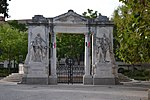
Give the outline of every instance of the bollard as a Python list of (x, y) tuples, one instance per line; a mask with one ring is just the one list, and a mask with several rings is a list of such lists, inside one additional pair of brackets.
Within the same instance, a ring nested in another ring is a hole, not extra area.
[(22, 63), (20, 63), (19, 66), (19, 74), (24, 74), (24, 67)]
[(148, 100), (150, 100), (150, 89), (148, 89)]

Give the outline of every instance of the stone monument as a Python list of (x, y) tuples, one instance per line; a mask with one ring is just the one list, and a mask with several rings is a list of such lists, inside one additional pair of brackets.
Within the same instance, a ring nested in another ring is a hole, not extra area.
[(48, 75), (49, 55), (49, 33), (48, 20), (41, 15), (37, 15), (32, 18), (32, 22), (28, 23), (28, 53), (25, 61), (24, 68), (24, 76), (22, 80), (22, 83), (29, 84), (47, 84), (48, 82)]
[(93, 36), (93, 56), (93, 62), (92, 60), (93, 68), (93, 84), (96, 85), (113, 85), (117, 84), (117, 76), (114, 57), (113, 52), (113, 23), (105, 16), (98, 16), (100, 17), (96, 19), (96, 22), (97, 26), (95, 28), (95, 34)]
[[(56, 34), (59, 33), (63, 33), (84, 34), (85, 36), (85, 51), (84, 68), (85, 73), (83, 77), (83, 84), (86, 85), (113, 85), (117, 84), (117, 74), (113, 52), (113, 23), (105, 16), (99, 15), (97, 18), (93, 19), (89, 19), (85, 17), (78, 14), (72, 10), (69, 10), (68, 12), (58, 16), (51, 18), (45, 18), (41, 15), (37, 15), (32, 18), (32, 22), (27, 24), (29, 25), (28, 31), (28, 52), (23, 69), (24, 76), (22, 80), (22, 83), (31, 84), (57, 84), (57, 78), (58, 80), (56, 67), (57, 65), (57, 54), (56, 50), (57, 46), (56, 41)], [(49, 47), (49, 32), (51, 35), (50, 43), (52, 45)], [(92, 43), (92, 55), (90, 53), (91, 45)], [(51, 53), (49, 56), (49, 50), (50, 49)], [(92, 35), (92, 42), (91, 44), (91, 37)], [(49, 64), (50, 65), (50, 72), (49, 70)], [(91, 59), (91, 55), (92, 57), (92, 62)]]

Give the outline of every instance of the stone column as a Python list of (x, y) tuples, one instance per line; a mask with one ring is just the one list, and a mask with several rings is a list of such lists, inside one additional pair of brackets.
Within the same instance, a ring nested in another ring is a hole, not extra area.
[(51, 56), (50, 61), (51, 59), (50, 63), (51, 61), (51, 73), (50, 77), (49, 84), (53, 84), (53, 85), (57, 84), (57, 80), (56, 67), (57, 58), (56, 57), (56, 33), (54, 33), (54, 28), (53, 23), (52, 21), (50, 25), (51, 39)]
[(96, 58), (96, 52), (95, 54), (96, 45), (95, 47), (96, 43), (96, 38), (95, 40), (96, 36), (97, 30), (96, 32), (97, 28), (95, 27), (93, 28), (92, 41), (92, 45), (91, 43), (92, 47), (92, 75), (94, 75), (96, 66), (95, 65), (96, 60), (95, 56)]
[(114, 68), (115, 68), (114, 62), (113, 51), (113, 28), (110, 24), (109, 26), (101, 27), (97, 27), (97, 31), (95, 35), (95, 44), (94, 42), (95, 50), (92, 52), (95, 52), (95, 55), (92, 56), (95, 57), (95, 62), (93, 62), (94, 67), (93, 84), (96, 85), (113, 85), (117, 84), (115, 76)]
[(25, 62), (23, 66), (23, 72), (20, 72), (24, 74), (22, 79), (21, 83), (26, 84), (47, 84), (48, 82), (48, 77), (47, 68), (49, 64), (48, 59), (48, 55), (49, 51), (48, 49), (49, 39), (48, 24), (48, 20), (44, 17), (41, 15), (36, 15), (32, 18), (32, 22), (28, 23), (28, 54), (27, 54)]
[(90, 40), (90, 35), (91, 34), (87, 33), (85, 35), (85, 59), (84, 63), (85, 69), (85, 75), (83, 77), (83, 83), (84, 85), (88, 85), (93, 84), (92, 76), (90, 74), (90, 64), (91, 66), (90, 59), (90, 43), (91, 45)]

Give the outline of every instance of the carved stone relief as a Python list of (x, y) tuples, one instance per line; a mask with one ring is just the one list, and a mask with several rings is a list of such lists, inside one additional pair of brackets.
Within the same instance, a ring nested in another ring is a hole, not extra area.
[(65, 22), (73, 22), (71, 23), (78, 22), (84, 22), (86, 21), (77, 16), (72, 15), (68, 15), (68, 16), (63, 17), (56, 20), (56, 21)]
[(30, 44), (31, 48), (31, 60), (34, 62), (42, 62), (46, 56), (47, 54), (47, 47), (46, 42), (41, 36), (39, 32), (35, 37), (35, 39), (34, 37)]
[(110, 55), (106, 55), (109, 53), (110, 49), (110, 43), (111, 43), (109, 38), (105, 36), (107, 35), (103, 34), (103, 37), (96, 37), (96, 52), (97, 58), (97, 62), (105, 63), (110, 62), (107, 58), (106, 60), (107, 56), (108, 56)]

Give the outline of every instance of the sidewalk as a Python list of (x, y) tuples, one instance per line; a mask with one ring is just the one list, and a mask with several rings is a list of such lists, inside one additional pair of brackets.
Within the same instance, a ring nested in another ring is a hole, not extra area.
[(150, 88), (150, 81), (140, 81), (134, 80), (130, 82), (123, 82), (122, 81), (123, 85), (128, 86), (132, 86), (143, 87)]
[(52, 85), (28, 85), (18, 84), (10, 82), (0, 82), (0, 100), (148, 100), (148, 91), (147, 93), (148, 88), (146, 87), (139, 87), (133, 86), (135, 87), (123, 85), (94, 85), (96, 86), (90, 85), (84, 85), (78, 84), (70, 85), (66, 84)]

